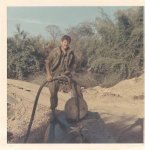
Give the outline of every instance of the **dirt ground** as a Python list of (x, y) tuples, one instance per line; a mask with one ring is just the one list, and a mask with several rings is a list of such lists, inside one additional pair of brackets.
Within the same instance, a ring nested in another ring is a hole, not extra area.
[[(82, 88), (83, 95), (88, 105), (89, 112), (93, 113), (97, 113), (103, 121), (107, 130), (114, 138), (116, 143), (143, 143), (143, 135), (144, 127), (143, 129), (144, 115), (144, 81), (143, 76), (127, 80), (122, 81), (116, 85), (110, 88), (102, 88), (98, 86), (96, 87), (85, 89)], [(34, 101), (39, 85), (17, 80), (8, 79), (8, 128), (7, 126), (8, 134), (8, 143), (23, 143), (23, 142), (28, 126)], [(36, 114), (33, 125), (31, 134), (28, 142), (35, 143), (41, 143), (48, 123), (50, 118), (50, 112), (49, 105), (50, 107), (49, 96), (50, 98), (49, 90), (46, 86), (42, 91), (39, 101), (38, 108), (37, 106)], [(59, 99), (58, 110), (64, 110), (64, 106), (66, 102), (70, 97), (70, 93), (59, 92)]]

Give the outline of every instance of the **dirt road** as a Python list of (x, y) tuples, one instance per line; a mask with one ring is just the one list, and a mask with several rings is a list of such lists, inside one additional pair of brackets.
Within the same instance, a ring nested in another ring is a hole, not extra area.
[[(81, 90), (83, 91), (84, 98), (88, 104), (89, 112), (98, 113), (101, 118), (104, 122), (107, 129), (111, 134), (117, 143), (143, 143), (143, 129), (144, 107), (143, 79), (143, 75), (139, 77), (123, 81), (122, 81), (116, 85), (110, 88), (95, 87)], [(17, 80), (12, 80), (8, 79), (8, 143), (19, 143), (23, 142), (24, 136), (26, 132), (30, 117), (34, 101), (39, 85)], [(49, 116), (50, 112), (49, 107), (50, 106), (49, 99), (49, 95), (50, 97), (49, 91), (46, 86), (42, 91), (40, 98), (38, 107), (32, 130), (32, 133), (29, 142), (40, 143), (45, 131), (48, 122), (50, 117)], [(70, 93), (65, 93), (59, 92), (59, 99), (58, 110), (64, 110), (64, 106), (66, 102), (70, 97)]]

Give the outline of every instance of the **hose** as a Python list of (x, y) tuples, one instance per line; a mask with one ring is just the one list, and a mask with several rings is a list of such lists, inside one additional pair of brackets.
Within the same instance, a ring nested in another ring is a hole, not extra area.
[(29, 124), (26, 136), (24, 140), (24, 143), (28, 143), (27, 142), (30, 132), (34, 118), (35, 114), (38, 101), (42, 88), (50, 81), (44, 81), (43, 83), (38, 90), (37, 95), (36, 95), (33, 108), (30, 121)]
[[(24, 140), (24, 143), (28, 143), (27, 142), (30, 132), (33, 122), (35, 114), (38, 101), (40, 94), (44, 86), (49, 82), (51, 82), (51, 81), (45, 80), (42, 84), (38, 90), (37, 95), (36, 95), (34, 103), (32, 112), (28, 128), (26, 136)], [(52, 81), (57, 80), (64, 78), (66, 78), (68, 81), (69, 85), (70, 85), (72, 81), (74, 84), (74, 88), (76, 95), (76, 103), (78, 107), (78, 114), (77, 121), (78, 121), (80, 116), (79, 111), (80, 107), (79, 109), (79, 103), (78, 96), (76, 88), (76, 84), (73, 80), (69, 80), (71, 79), (65, 75), (62, 75), (54, 78), (53, 79)]]
[(75, 94), (77, 109), (78, 109), (77, 112), (78, 110), (77, 119), (76, 121), (78, 122), (80, 118), (80, 108), (79, 97), (77, 91), (77, 86), (76, 82), (73, 82), (74, 86), (73, 84), (74, 88)]

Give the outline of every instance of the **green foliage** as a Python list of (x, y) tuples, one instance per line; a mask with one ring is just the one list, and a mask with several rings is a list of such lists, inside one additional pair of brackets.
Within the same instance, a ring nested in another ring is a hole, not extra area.
[[(94, 22), (86, 21), (79, 24), (77, 26), (69, 27), (64, 34), (67, 34), (71, 36), (72, 40), (71, 46), (74, 51), (76, 55), (76, 71), (82, 74), (76, 78), (86, 85), (84, 86), (90, 85), (99, 84), (103, 86), (111, 86), (124, 79), (131, 78), (139, 75), (143, 70), (143, 59), (144, 61), (143, 52), (143, 7), (130, 7), (132, 8), (123, 11), (121, 10), (115, 13), (115, 20), (111, 20), (101, 9), (101, 16), (96, 18)], [(60, 44), (58, 38), (60, 35), (60, 30), (58, 26), (52, 25), (47, 26), (46, 28), (51, 38), (46, 41), (41, 36), (33, 37), (29, 36), (27, 33), (20, 29), (19, 25), (16, 27), (17, 31), (13, 38), (8, 38), (8, 77), (13, 78), (17, 78), (21, 79), (28, 76), (29, 74), (33, 75), (36, 71), (42, 71), (44, 67), (44, 62), (45, 58), (53, 48)], [(86, 71), (89, 69), (92, 71), (88, 73)], [(90, 77), (88, 80), (88, 74)]]
[(10, 38), (9, 37), (7, 41), (8, 45), (8, 63), (7, 61), (8, 77), (10, 78), (23, 79), (23, 78), (28, 76), (28, 75), (40, 70), (40, 60), (42, 57), (41, 53), (40, 52), (40, 47), (42, 47), (42, 45), (40, 42), (40, 37), (33, 38), (29, 37), (28, 38), (28, 34), (22, 30), (21, 32), (21, 30), (19, 24), (17, 27), (17, 31), (14, 37)]
[[(74, 47), (78, 57), (78, 63), (86, 61), (85, 65), (77, 65), (78, 68), (91, 68), (96, 74), (96, 80), (100, 82), (101, 85), (106, 86), (112, 85), (122, 80), (127, 78), (131, 78), (137, 76), (143, 69), (143, 7), (132, 7), (125, 11), (118, 10), (115, 14), (115, 21), (110, 19), (102, 10), (101, 12), (101, 16), (96, 18), (95, 22), (90, 22), (90, 26), (87, 26), (88, 23), (86, 24), (87, 28), (84, 28), (84, 24), (80, 24), (80, 25), (76, 27), (72, 27), (69, 33), (74, 39), (75, 43), (75, 47)], [(93, 31), (94, 34), (89, 34), (91, 35), (84, 34), (84, 32), (88, 33), (88, 31)], [(83, 35), (79, 32), (82, 27), (83, 29)]]

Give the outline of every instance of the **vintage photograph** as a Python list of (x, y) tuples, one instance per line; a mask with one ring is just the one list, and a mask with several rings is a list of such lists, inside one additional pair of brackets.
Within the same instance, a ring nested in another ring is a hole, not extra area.
[(144, 59), (144, 6), (61, 6), (35, 6), (16, 7), (12, 6), (7, 8), (7, 144), (18, 143), (46, 143), (50, 144), (61, 143), (101, 143), (105, 144), (114, 143), (143, 143), (144, 127)]

